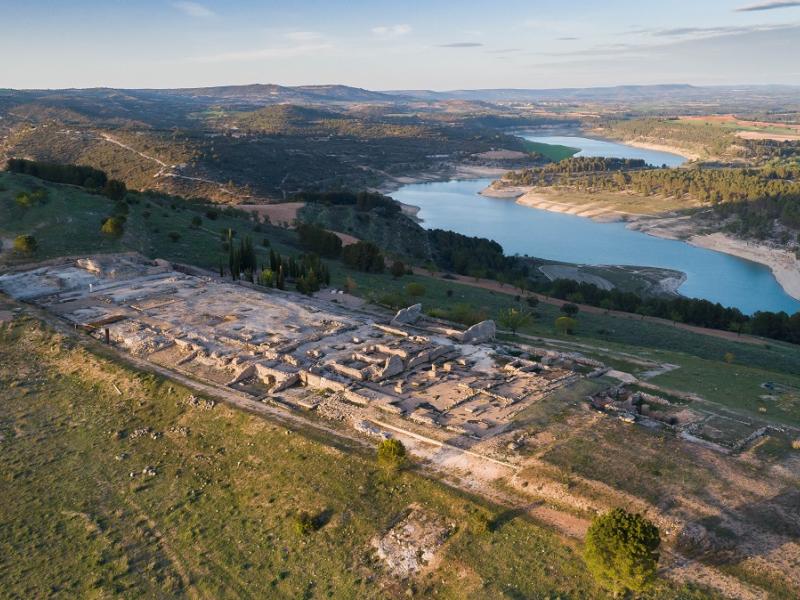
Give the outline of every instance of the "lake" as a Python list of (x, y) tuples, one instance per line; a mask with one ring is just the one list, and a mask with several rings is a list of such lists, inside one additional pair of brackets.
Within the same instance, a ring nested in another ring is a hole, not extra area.
[(528, 140), (546, 144), (567, 146), (581, 149), (575, 156), (625, 158), (645, 160), (649, 164), (659, 167), (663, 165), (670, 167), (677, 167), (687, 161), (684, 157), (670, 153), (638, 148), (615, 142), (575, 136), (550, 136), (530, 135), (520, 132), (519, 136)]
[[(795, 312), (800, 310), (800, 302), (785, 293), (767, 267), (729, 255), (689, 245), (683, 242), (658, 238), (626, 228), (624, 223), (599, 223), (586, 218), (520, 206), (512, 199), (496, 199), (478, 194), (492, 182), (489, 178), (406, 185), (392, 195), (395, 199), (420, 208), (418, 215), (424, 227), (446, 229), (467, 235), (489, 238), (500, 243), (507, 254), (524, 254), (546, 259), (582, 264), (632, 265), (668, 268), (684, 272), (688, 277), (678, 291), (688, 297), (703, 298), (739, 309), (748, 314), (761, 310)], [(681, 164), (682, 158), (667, 153), (642, 150), (615, 143), (568, 136), (526, 136), (533, 141), (571, 146), (620, 158), (643, 158), (656, 164)], [(597, 143), (613, 146), (614, 155), (605, 154), (612, 150)]]

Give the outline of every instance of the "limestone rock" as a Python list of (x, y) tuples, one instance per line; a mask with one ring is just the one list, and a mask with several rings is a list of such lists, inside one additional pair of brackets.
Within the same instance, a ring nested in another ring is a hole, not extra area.
[(422, 311), (422, 305), (419, 303), (398, 311), (390, 323), (393, 325), (415, 323), (421, 315)]
[(461, 343), (477, 344), (493, 340), (495, 338), (496, 330), (496, 326), (494, 320), (486, 320), (469, 327), (462, 335)]

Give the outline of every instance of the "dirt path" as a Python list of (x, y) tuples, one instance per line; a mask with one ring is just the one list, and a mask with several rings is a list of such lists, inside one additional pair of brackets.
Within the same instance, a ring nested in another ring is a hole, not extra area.
[(154, 180), (160, 177), (168, 177), (177, 178), (211, 184), (217, 186), (221, 192), (231, 195), (235, 193), (227, 189), (219, 182), (203, 178), (188, 176), (174, 172), (174, 165), (170, 165), (153, 156), (144, 153), (118, 140), (107, 133), (101, 132), (102, 139), (106, 141), (136, 154), (145, 159), (156, 163), (160, 168), (158, 172), (153, 175)]
[[(582, 312), (590, 314), (608, 315), (627, 319), (659, 324), (699, 334), (731, 341), (762, 345), (769, 342), (768, 340), (746, 334), (739, 334), (727, 331), (711, 329), (693, 325), (671, 321), (663, 318), (647, 316), (613, 310), (608, 310), (584, 304), (577, 304)], [(523, 293), (509, 284), (502, 284), (496, 281), (484, 279), (477, 279), (465, 276), (448, 274), (446, 278), (444, 273), (436, 272), (432, 274), (427, 270), (417, 267), (413, 267), (414, 274), (431, 276), (443, 281), (451, 281), (512, 296), (536, 297), (542, 303), (560, 307), (567, 301), (554, 298), (533, 292), (527, 292)]]

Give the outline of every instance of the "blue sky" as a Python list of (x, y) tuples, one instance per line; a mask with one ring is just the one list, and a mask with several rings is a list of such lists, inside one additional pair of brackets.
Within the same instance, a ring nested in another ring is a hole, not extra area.
[(301, 84), (340, 83), (375, 89), (446, 89), (499, 87), (540, 88), (659, 83), (723, 84), (764, 83), (800, 84), (800, 1), (718, 0), (673, 0), (669, 2), (500, 0), (493, 2), (466, 0), (391, 1), (235, 0), (124, 0), (0, 1), (0, 87), (173, 87), (257, 83)]

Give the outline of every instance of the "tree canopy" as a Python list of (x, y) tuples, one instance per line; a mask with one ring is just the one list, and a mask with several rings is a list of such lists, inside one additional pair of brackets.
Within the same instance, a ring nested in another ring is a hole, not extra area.
[(654, 581), (659, 558), (660, 534), (657, 526), (641, 515), (630, 513), (620, 507), (607, 513), (595, 517), (587, 532), (584, 550), (584, 557), (589, 569), (599, 582), (616, 593), (620, 593), (629, 590), (636, 592), (642, 592)]

